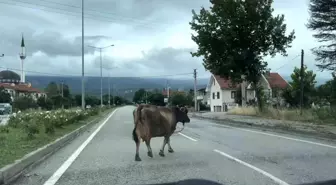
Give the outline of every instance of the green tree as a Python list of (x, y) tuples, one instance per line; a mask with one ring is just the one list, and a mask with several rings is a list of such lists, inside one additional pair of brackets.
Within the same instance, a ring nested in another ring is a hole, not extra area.
[(21, 111), (29, 109), (34, 109), (38, 107), (37, 103), (29, 96), (23, 96), (16, 98), (13, 102), (13, 109), (16, 110), (21, 110)]
[(138, 103), (140, 103), (144, 101), (145, 93), (146, 93), (145, 89), (138, 89), (140, 90), (136, 91), (133, 97), (133, 102)]
[[(293, 106), (299, 106), (300, 104), (300, 96), (301, 92), (300, 83), (301, 85), (300, 76), (300, 68), (295, 67), (295, 68), (291, 76), (292, 81), (288, 83), (292, 86), (284, 90), (283, 94), (283, 98), (284, 98), (286, 102)], [(315, 94), (316, 74), (314, 74), (312, 70), (307, 70), (307, 66), (304, 66), (304, 82), (303, 80), (304, 86), (304, 91), (303, 104), (305, 107), (309, 107), (312, 102), (312, 98)]]
[(45, 89), (45, 91), (48, 97), (51, 97), (56, 96), (60, 94), (60, 91), (59, 91), (57, 83), (53, 82), (50, 82)]
[(180, 106), (186, 105), (190, 105), (190, 100), (187, 95), (180, 93), (176, 93), (172, 95), (170, 100), (172, 105), (182, 105)]
[(0, 103), (10, 103), (12, 102), (11, 97), (11, 95), (3, 88), (5, 87), (0, 87)]
[(313, 35), (320, 42), (325, 42), (326, 44), (316, 48), (313, 48), (312, 50), (316, 57), (316, 60), (320, 63), (316, 65), (321, 69), (336, 70), (336, 56), (335, 52), (336, 48), (336, 32), (335, 34), (336, 26), (336, 11), (335, 13), (336, 6), (336, 2), (329, 0), (310, 0), (309, 10), (311, 17), (307, 25), (308, 28), (314, 31), (317, 31), (317, 33)]
[(37, 99), (37, 105), (43, 109), (50, 110), (53, 108), (53, 102), (50, 98), (40, 97)]
[(148, 102), (149, 102), (154, 105), (160, 106), (164, 106), (165, 105), (164, 100), (164, 95), (161, 93), (151, 93), (148, 97)]
[[(286, 24), (284, 24), (284, 15), (273, 16), (272, 0), (211, 0), (211, 7), (209, 11), (202, 7), (198, 15), (192, 10), (193, 15), (191, 23), (190, 21), (191, 29), (197, 33), (192, 35), (192, 39), (198, 46), (198, 50), (191, 53), (193, 57), (198, 57), (203, 56), (203, 66), (212, 73), (230, 79), (235, 83), (243, 81), (242, 76), (243, 74), (246, 81), (251, 82), (255, 90), (262, 73), (264, 73), (267, 63), (262, 58), (269, 55), (273, 57), (278, 53), (286, 56), (286, 48), (291, 47), (290, 45), (294, 39), (294, 30), (287, 36), (285, 35), (286, 29)], [(260, 93), (257, 93), (259, 108), (262, 109), (261, 104), (261, 98)]]
[(320, 85), (316, 90), (316, 93), (320, 101), (325, 101), (330, 102), (331, 105), (334, 106), (336, 105), (336, 76), (334, 75), (333, 74), (333, 79), (328, 81), (324, 84)]

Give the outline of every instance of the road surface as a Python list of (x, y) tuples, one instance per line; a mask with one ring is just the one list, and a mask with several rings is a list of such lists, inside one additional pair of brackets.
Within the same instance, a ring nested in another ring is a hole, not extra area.
[[(171, 144), (176, 153), (168, 153), (166, 146), (165, 151), (166, 156), (162, 158), (158, 154), (163, 138), (154, 138), (151, 143), (154, 155), (153, 159), (148, 157), (145, 144), (141, 143), (140, 157), (143, 158), (141, 162), (134, 161), (135, 145), (132, 139), (133, 120), (132, 113), (133, 107), (128, 106), (117, 109), (114, 113), (104, 124), (97, 125), (52, 156), (31, 172), (13, 183), (13, 185), (77, 185), (100, 184), (112, 185), (123, 184), (146, 184), (170, 182), (184, 179), (195, 178), (207, 179), (229, 185), (249, 185), (296, 184), (327, 180), (336, 179), (336, 143), (326, 143), (326, 141), (309, 140), (297, 137), (247, 129), (229, 127), (202, 120), (192, 119), (181, 134), (172, 135)], [(92, 139), (92, 134), (96, 134)]]

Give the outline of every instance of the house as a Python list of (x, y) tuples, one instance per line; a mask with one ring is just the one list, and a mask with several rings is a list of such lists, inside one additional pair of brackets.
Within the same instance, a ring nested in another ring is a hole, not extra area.
[[(242, 91), (245, 96), (243, 95), (243, 99), (247, 102), (251, 101), (256, 100), (255, 90), (253, 89), (251, 84), (246, 85), (246, 91), (241, 89), (242, 84), (238, 84), (234, 85), (231, 80), (223, 78), (218, 75), (211, 75), (210, 80), (206, 89), (209, 96), (207, 100), (210, 106), (211, 112), (219, 112), (226, 111), (235, 107), (238, 106), (237, 101), (237, 91)], [(282, 90), (286, 88), (289, 85), (287, 81), (282, 78), (278, 73), (267, 72), (264, 76), (263, 74), (259, 83), (262, 86), (265, 93), (269, 98), (269, 102), (273, 104), (285, 104), (280, 95)]]
[(20, 76), (14, 72), (7, 70), (0, 72), (0, 87), (4, 88), (5, 91), (10, 94), (10, 95), (13, 102), (17, 97), (25, 96), (29, 96), (36, 100), (40, 97), (46, 97), (46, 94), (42, 92), (38, 89), (32, 87), (30, 83), (24, 83), (20, 82)]

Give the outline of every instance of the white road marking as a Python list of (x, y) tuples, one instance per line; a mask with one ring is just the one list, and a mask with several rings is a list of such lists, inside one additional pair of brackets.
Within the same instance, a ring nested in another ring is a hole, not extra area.
[(190, 137), (184, 134), (180, 133), (179, 132), (180, 135), (186, 138), (196, 142), (197, 140)]
[(252, 169), (262, 174), (271, 179), (275, 182), (280, 185), (289, 185), (289, 184), (272, 175), (267, 172), (260, 169), (252, 165), (240, 160), (239, 159), (234, 157), (219, 150), (215, 149), (214, 148), (214, 152), (216, 152), (234, 161), (239, 163)]
[(279, 135), (268, 133), (257, 131), (246, 129), (239, 128), (235, 127), (231, 127), (231, 128), (235, 128), (236, 129), (245, 131), (255, 133), (266, 135), (274, 137), (282, 138), (284, 139), (296, 141), (306, 143), (320, 146), (327, 147), (331, 148), (336, 149), (336, 146), (320, 143), (306, 140), (305, 140), (289, 137)]
[(87, 145), (101, 129), (114, 114), (118, 109), (115, 109), (103, 122), (86, 140), (86, 141), (81, 144), (81, 145), (58, 169), (44, 184), (45, 185), (54, 185), (64, 173), (76, 159), (83, 150)]

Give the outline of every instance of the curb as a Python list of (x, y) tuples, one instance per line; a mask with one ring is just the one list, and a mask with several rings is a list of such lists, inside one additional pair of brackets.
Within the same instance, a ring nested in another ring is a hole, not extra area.
[(50, 156), (55, 153), (64, 146), (69, 143), (74, 139), (78, 137), (79, 135), (87, 130), (96, 123), (97, 123), (107, 117), (111, 113), (110, 111), (93, 120), (71, 132), (40, 148), (27, 154), (22, 158), (15, 161), (14, 163), (7, 165), (0, 169), (0, 185), (8, 184), (19, 178), (23, 174), (29, 171), (36, 166), (42, 162)]
[(321, 139), (326, 140), (336, 141), (336, 135), (330, 132), (324, 132), (310, 131), (299, 129), (294, 128), (296, 127), (292, 127), (285, 125), (276, 125), (272, 126), (264, 124), (257, 125), (257, 124), (250, 123), (241, 121), (237, 121), (230, 119), (222, 119), (205, 117), (196, 115), (192, 115), (191, 117), (193, 117), (197, 119), (210, 120), (215, 122), (218, 124), (223, 124), (238, 127), (244, 127), (257, 128), (269, 131), (275, 131), (280, 133), (291, 134), (298, 134), (307, 137), (312, 137)]

